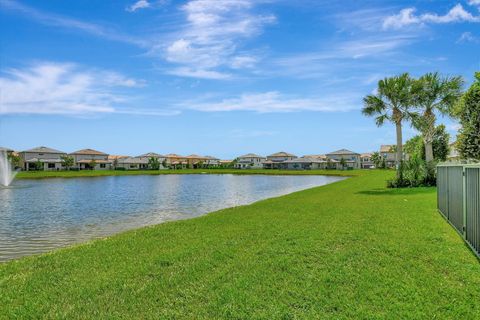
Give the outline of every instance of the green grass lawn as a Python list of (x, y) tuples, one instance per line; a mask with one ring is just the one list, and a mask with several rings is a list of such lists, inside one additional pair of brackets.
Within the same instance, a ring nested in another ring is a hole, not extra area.
[(244, 174), (249, 175), (253, 174), (274, 175), (313, 175), (311, 174), (324, 175), (349, 176), (359, 174), (361, 170), (344, 171), (338, 170), (310, 170), (306, 171), (296, 170), (275, 170), (253, 169), (249, 170), (231, 169), (184, 169), (180, 170), (133, 170), (129, 171), (115, 170), (100, 170), (92, 171), (88, 170), (76, 171), (25, 171), (19, 172), (16, 176), (17, 179), (29, 179), (52, 178), (67, 178), (90, 177), (112, 176), (135, 175), (153, 175), (176, 174), (200, 174), (204, 173), (209, 174)]
[(167, 223), (124, 233), (108, 238), (34, 257), (28, 257), (0, 265), (0, 318), (29, 318), (220, 319), (480, 319), (480, 263), (458, 235), (436, 211), (436, 192), (434, 188), (403, 189), (385, 189), (385, 180), (393, 175), (390, 171), (361, 171), (355, 177), (329, 185), (258, 202), (251, 205), (227, 209), (194, 219)]

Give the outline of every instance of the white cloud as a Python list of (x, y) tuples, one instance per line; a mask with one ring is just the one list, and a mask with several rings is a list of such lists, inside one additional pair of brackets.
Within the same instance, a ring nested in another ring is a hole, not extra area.
[(220, 72), (212, 70), (194, 69), (187, 67), (180, 67), (168, 70), (167, 73), (173, 75), (182, 77), (197, 78), (216, 80), (225, 80), (233, 77), (229, 74)]
[[(180, 8), (185, 16), (186, 21), (179, 32), (172, 34), (167, 46), (163, 48), (163, 56), (168, 62), (179, 65), (181, 71), (188, 70), (188, 76), (211, 79), (222, 79), (230, 77), (228, 69), (251, 68), (258, 59), (252, 55), (237, 54), (242, 40), (250, 38), (260, 33), (265, 25), (275, 21), (275, 17), (271, 15), (266, 16), (253, 13), (253, 8), (259, 1), (247, 0), (191, 0)], [(173, 73), (180, 74), (177, 69)], [(222, 77), (216, 77), (221, 73)]]
[(146, 0), (139, 0), (134, 3), (126, 8), (126, 11), (133, 12), (134, 12), (140, 9), (143, 9), (151, 7), (151, 4)]
[(57, 63), (45, 62), (36, 64), (31, 67), (23, 69), (12, 69), (5, 71), (5, 75), (0, 77), (0, 114), (46, 114), (77, 115), (100, 114), (119, 113), (157, 115), (171, 114), (171, 111), (145, 110), (130, 108), (118, 108), (113, 106), (125, 103), (126, 99), (120, 94), (116, 93), (116, 89), (124, 87), (136, 87), (144, 84), (144, 82), (129, 78), (115, 72), (98, 70), (86, 70), (72, 63)]
[(480, 39), (476, 37), (470, 32), (465, 32), (461, 34), (461, 35), (457, 41), (457, 43), (462, 43), (471, 42), (476, 43), (480, 41)]
[(480, 0), (469, 0), (468, 4), (472, 6), (480, 6)]
[(11, 0), (0, 0), (0, 7), (12, 11), (17, 12), (44, 25), (69, 29), (79, 31), (110, 40), (123, 42), (144, 47), (150, 44), (148, 42), (135, 37), (130, 36), (109, 28), (104, 27), (93, 23), (86, 22), (79, 20), (38, 10)]
[(399, 29), (411, 25), (415, 25), (429, 23), (441, 24), (459, 22), (469, 22), (476, 23), (480, 22), (480, 16), (476, 16), (465, 10), (461, 4), (457, 4), (444, 15), (439, 15), (435, 13), (427, 13), (420, 15), (415, 15), (416, 8), (410, 8), (402, 9), (398, 14), (387, 17), (383, 20), (383, 29)]
[(405, 8), (407, 9), (402, 9), (397, 15), (393, 15), (386, 18), (385, 19), (383, 23), (383, 28), (386, 29), (391, 28), (398, 29), (404, 26), (405, 26), (413, 24), (417, 24), (421, 22), (420, 18), (414, 15), (414, 12), (417, 10), (414, 8)]
[(301, 98), (284, 95), (276, 91), (269, 91), (271, 92), (244, 94), (237, 98), (225, 99), (218, 102), (211, 101), (199, 103), (191, 102), (184, 103), (181, 107), (194, 110), (206, 112), (248, 111), (263, 113), (273, 113), (305, 111), (332, 112), (342, 112), (357, 109), (359, 105), (354, 98), (348, 95), (324, 97), (320, 98)]

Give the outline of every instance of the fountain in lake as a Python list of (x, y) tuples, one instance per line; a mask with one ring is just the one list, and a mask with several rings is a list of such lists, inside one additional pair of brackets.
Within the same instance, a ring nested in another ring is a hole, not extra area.
[(8, 156), (6, 151), (1, 151), (0, 149), (0, 185), (4, 186), (5, 187), (9, 186), (13, 180), (17, 172), (13, 170), (12, 166), (9, 160), (8, 161)]

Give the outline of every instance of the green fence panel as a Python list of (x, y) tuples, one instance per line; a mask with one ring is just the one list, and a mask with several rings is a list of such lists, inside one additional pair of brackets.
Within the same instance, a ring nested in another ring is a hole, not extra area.
[(448, 217), (449, 221), (453, 224), (456, 229), (463, 234), (463, 229), (464, 225), (463, 218), (463, 167), (457, 166), (455, 167), (449, 167), (447, 176), (448, 182)]
[(448, 167), (438, 167), (437, 174), (437, 187), (438, 207), (439, 211), (448, 219)]
[(475, 165), (467, 164), (463, 165), (455, 164), (442, 164), (437, 167), (437, 196), (438, 210), (464, 238), (477, 255), (480, 257), (480, 165)]
[(465, 175), (466, 183), (465, 181), (466, 203), (466, 234), (465, 236), (466, 240), (473, 248), (479, 255), (480, 251), (480, 168), (465, 168)]

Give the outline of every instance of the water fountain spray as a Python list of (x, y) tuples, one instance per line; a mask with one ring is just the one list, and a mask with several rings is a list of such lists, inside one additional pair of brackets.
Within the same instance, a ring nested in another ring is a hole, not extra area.
[(0, 150), (0, 185), (7, 187), (11, 184), (17, 172), (13, 169), (12, 165), (9, 160), (7, 152), (2, 150), (1, 152)]

